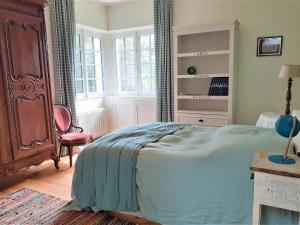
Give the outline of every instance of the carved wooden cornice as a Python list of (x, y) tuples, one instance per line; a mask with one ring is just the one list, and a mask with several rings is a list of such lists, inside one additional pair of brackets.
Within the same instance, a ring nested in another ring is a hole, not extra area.
[(43, 6), (41, 7), (46, 7), (50, 1), (51, 0), (18, 0), (25, 3), (28, 3)]

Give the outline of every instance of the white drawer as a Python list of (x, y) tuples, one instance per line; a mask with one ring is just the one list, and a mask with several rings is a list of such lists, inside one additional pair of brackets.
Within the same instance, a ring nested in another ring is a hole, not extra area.
[(227, 118), (225, 117), (218, 117), (214, 115), (210, 115), (192, 114), (189, 114), (185, 115), (178, 115), (177, 118), (177, 122), (186, 124), (199, 125), (206, 126), (210, 126), (219, 127), (227, 125)]
[(300, 178), (295, 178), (282, 176), (260, 172), (254, 172), (254, 188), (256, 197), (261, 204), (276, 207), (282, 208), (294, 211), (300, 211)]

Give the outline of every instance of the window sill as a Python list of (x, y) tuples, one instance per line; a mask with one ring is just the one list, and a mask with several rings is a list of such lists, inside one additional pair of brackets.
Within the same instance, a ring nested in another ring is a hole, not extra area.
[(80, 101), (78, 102), (83, 101), (94, 100), (101, 99), (102, 99), (106, 96), (102, 95), (104, 96), (99, 96), (84, 98), (76, 98), (76, 101)]
[(156, 96), (154, 95), (110, 95), (105, 97), (123, 98), (127, 98), (142, 99), (156, 99)]

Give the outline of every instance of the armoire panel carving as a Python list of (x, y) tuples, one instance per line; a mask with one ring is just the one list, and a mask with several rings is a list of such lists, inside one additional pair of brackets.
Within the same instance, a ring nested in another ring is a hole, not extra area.
[(5, 24), (5, 33), (7, 44), (7, 50), (9, 53), (8, 57), (9, 63), (10, 72), (13, 79), (18, 79), (29, 74), (33, 76), (38, 76), (41, 80), (43, 75), (42, 71), (41, 54), (42, 53), (40, 43), (40, 32), (41, 34), (40, 24), (38, 23), (31, 24), (26, 22), (19, 22), (8, 19)]

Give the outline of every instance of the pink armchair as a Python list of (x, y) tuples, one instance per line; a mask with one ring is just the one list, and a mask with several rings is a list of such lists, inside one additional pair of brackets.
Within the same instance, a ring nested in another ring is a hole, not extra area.
[[(59, 161), (61, 157), (62, 147), (67, 147), (69, 155), (70, 161), (70, 167), (72, 167), (73, 146), (80, 146), (84, 145), (93, 141), (93, 138), (91, 134), (83, 132), (83, 128), (76, 126), (72, 123), (72, 114), (69, 108), (63, 105), (58, 104), (54, 104), (54, 115), (56, 126), (56, 131), (59, 137), (60, 146), (59, 155)], [(76, 132), (77, 129), (80, 132)]]

